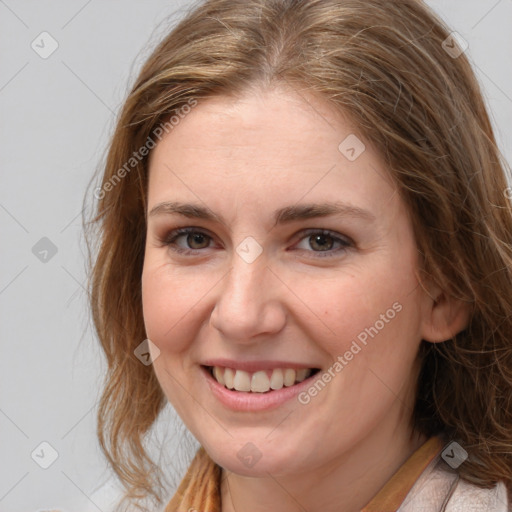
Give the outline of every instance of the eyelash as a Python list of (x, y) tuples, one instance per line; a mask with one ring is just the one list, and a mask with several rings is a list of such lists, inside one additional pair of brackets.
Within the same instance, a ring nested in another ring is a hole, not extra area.
[[(332, 239), (334, 244), (341, 244), (341, 247), (335, 250), (318, 251), (306, 250), (306, 252), (311, 252), (318, 255), (314, 257), (333, 257), (337, 256), (339, 252), (343, 252), (353, 247), (354, 243), (346, 237), (342, 237), (331, 231), (323, 229), (308, 228), (304, 230), (300, 233), (301, 237), (298, 243), (305, 239), (314, 235), (327, 235)], [(204, 249), (184, 249), (176, 245), (176, 241), (181, 237), (192, 233), (197, 233), (207, 237), (211, 240), (213, 240), (213, 238), (199, 228), (189, 227), (174, 229), (160, 241), (162, 244), (169, 247), (173, 251), (177, 253), (186, 255), (194, 254), (198, 251), (202, 251)]]

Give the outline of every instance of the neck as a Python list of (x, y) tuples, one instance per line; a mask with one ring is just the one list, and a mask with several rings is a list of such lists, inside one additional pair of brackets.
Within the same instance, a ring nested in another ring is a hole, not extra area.
[[(221, 489), (222, 512), (268, 512), (272, 511), (287, 512), (307, 511), (312, 512), (360, 512), (371, 500), (411, 454), (427, 440), (424, 436), (417, 434), (411, 435), (410, 427), (401, 427), (401, 421), (377, 425), (372, 432), (342, 454), (331, 459), (322, 466), (303, 473), (289, 473), (279, 477), (272, 475), (257, 478), (242, 476), (223, 469)], [(289, 468), (293, 472), (293, 457)]]

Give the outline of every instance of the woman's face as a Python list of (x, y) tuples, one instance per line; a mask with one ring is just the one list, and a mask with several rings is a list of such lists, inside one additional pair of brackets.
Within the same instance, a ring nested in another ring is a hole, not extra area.
[(378, 155), (350, 123), (335, 114), (324, 102), (279, 88), (269, 92), (247, 94), (242, 100), (218, 96), (199, 104), (158, 143), (150, 158), (147, 237), (142, 283), (144, 316), (147, 335), (154, 345), (154, 369), (163, 390), (191, 432), (218, 464), (243, 475), (284, 475), (328, 466), (364, 444), (369, 451), (383, 449), (397, 436), (408, 433), (418, 368), (415, 362), (429, 301), (416, 277), (418, 258), (409, 216)]

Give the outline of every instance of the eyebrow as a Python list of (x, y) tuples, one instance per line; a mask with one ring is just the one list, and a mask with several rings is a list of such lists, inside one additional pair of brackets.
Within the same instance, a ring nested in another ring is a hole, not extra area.
[[(319, 217), (335, 216), (334, 215), (358, 218), (371, 222), (377, 218), (367, 210), (342, 202), (329, 202), (325, 203), (312, 203), (288, 206), (274, 211), (274, 219), (275, 225), (282, 224)], [(154, 206), (149, 213), (150, 217), (164, 214), (168, 215), (177, 214), (190, 218), (193, 218), (214, 221), (225, 225), (226, 223), (223, 217), (211, 211), (210, 209), (197, 204), (174, 202), (163, 202)]]

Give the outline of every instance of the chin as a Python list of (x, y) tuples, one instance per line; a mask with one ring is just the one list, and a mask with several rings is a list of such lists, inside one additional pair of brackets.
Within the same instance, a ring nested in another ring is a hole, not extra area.
[(297, 455), (297, 450), (282, 450), (277, 451), (274, 446), (263, 443), (254, 443), (250, 442), (235, 442), (226, 449), (219, 449), (217, 445), (213, 450), (210, 450), (207, 445), (204, 445), (211, 458), (220, 466), (229, 471), (243, 476), (256, 477), (281, 476), (286, 476), (292, 467), (295, 473), (300, 467)]

